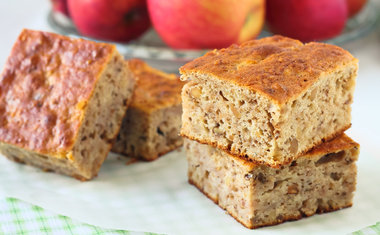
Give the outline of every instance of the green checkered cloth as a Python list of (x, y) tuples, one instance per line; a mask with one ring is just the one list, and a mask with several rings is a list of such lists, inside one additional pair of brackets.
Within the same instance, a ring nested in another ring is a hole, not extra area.
[[(16, 234), (18, 235), (41, 234), (60, 234), (64, 235), (69, 234), (78, 234), (85, 235), (89, 234), (94, 235), (124, 235), (126, 234), (131, 235), (135, 234), (154, 235), (158, 235), (153, 233), (140, 233), (131, 231), (106, 229), (82, 223), (65, 216), (55, 214), (51, 212), (47, 211), (42, 208), (22, 201), (14, 198), (0, 199), (0, 235)], [(352, 233), (354, 235), (380, 235), (380, 222)]]
[(377, 222), (376, 224), (365, 228), (358, 231), (351, 233), (354, 235), (379, 235), (380, 233), (380, 222)]
[(103, 234), (108, 235), (141, 234), (149, 235), (154, 233), (140, 233), (122, 230), (115, 230), (105, 229), (98, 227), (78, 222), (68, 217), (52, 213), (40, 207), (12, 198), (8, 198), (0, 200), (0, 235), (16, 234), (18, 235), (41, 234), (60, 234), (64, 235), (69, 234), (81, 234), (85, 235), (89, 234), (94, 235)]

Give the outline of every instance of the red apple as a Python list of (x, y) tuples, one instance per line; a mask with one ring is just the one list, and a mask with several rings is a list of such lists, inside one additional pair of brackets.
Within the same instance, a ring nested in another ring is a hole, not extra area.
[(264, 20), (265, 7), (264, 0), (242, 0), (238, 1), (224, 0), (214, 1), (216, 0), (148, 0), (148, 8), (153, 26), (164, 41), (170, 46), (174, 48), (190, 49), (209, 48), (219, 48), (226, 47), (234, 43), (238, 43), (253, 38), (259, 34), (263, 24)]
[(368, 0), (346, 0), (347, 2), (348, 11), (349, 17), (351, 17), (355, 15), (363, 8), (367, 1)]
[(67, 0), (51, 0), (53, 9), (54, 12), (58, 12), (67, 16), (68, 17), (69, 17), (69, 13), (67, 4)]
[(99, 39), (125, 42), (137, 38), (149, 28), (150, 22), (146, 6), (146, 0), (111, 0), (113, 1), (105, 0), (68, 0), (68, 4), (71, 17), (78, 30), (83, 35)]
[(346, 0), (271, 0), (267, 0), (267, 19), (269, 27), (273, 33), (280, 34), (301, 40), (302, 41), (322, 40), (334, 37), (340, 34), (344, 28), (348, 14)]

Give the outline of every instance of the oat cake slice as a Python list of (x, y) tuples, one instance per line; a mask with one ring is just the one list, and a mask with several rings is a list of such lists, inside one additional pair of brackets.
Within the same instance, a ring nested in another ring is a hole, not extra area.
[(135, 82), (129, 74), (123, 58), (113, 45), (80, 39), (73, 39), (52, 33), (36, 31), (25, 29), (21, 33), (14, 45), (0, 78), (0, 152), (5, 156), (13, 160), (71, 176), (81, 180), (88, 180), (96, 176), (111, 147), (112, 143), (118, 132), (127, 107), (131, 99)]

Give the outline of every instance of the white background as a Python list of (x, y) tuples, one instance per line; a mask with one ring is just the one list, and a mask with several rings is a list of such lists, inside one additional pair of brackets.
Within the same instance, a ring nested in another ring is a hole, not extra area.
[[(54, 212), (66, 215), (84, 222), (109, 228), (169, 233), (175, 234), (184, 233), (230, 234), (235, 232), (244, 233), (263, 233), (267, 234), (282, 233), (300, 234), (309, 233), (349, 233), (380, 221), (380, 90), (380, 27), (375, 32), (364, 38), (341, 46), (343, 46), (359, 59), (360, 67), (353, 107), (353, 126), (347, 133), (355, 140), (361, 144), (361, 152), (358, 164), (359, 169), (357, 191), (352, 208), (328, 214), (315, 216), (299, 221), (251, 231), (244, 228), (186, 182), (186, 164), (183, 153), (177, 151), (153, 163), (139, 163), (127, 166), (123, 164), (126, 160), (119, 160), (113, 155), (107, 160), (98, 177), (94, 181), (82, 183), (64, 176), (47, 173), (0, 158), (0, 197), (12, 196), (41, 206)], [(46, 21), (49, 4), (48, 0), (0, 0), (0, 67), (4, 64), (13, 43), (22, 28), (49, 30)]]

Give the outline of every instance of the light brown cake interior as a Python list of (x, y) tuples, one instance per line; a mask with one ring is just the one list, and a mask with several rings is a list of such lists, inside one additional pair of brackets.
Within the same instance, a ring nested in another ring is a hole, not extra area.
[(261, 94), (234, 84), (229, 84), (212, 76), (200, 74), (194, 75), (189, 83), (185, 85), (182, 92), (183, 106), (183, 123), (181, 133), (185, 137), (215, 146), (228, 151), (233, 154), (247, 157), (251, 160), (276, 167), (290, 162), (314, 146), (334, 137), (350, 127), (351, 123), (351, 109), (356, 73), (356, 64), (355, 63), (324, 73), (319, 80), (306, 90), (298, 97), (283, 104), (277, 104)]
[[(99, 169), (110, 150), (113, 140), (118, 132), (127, 107), (130, 102), (135, 81), (127, 72), (123, 57), (119, 54), (114, 46), (82, 40), (76, 40), (54, 34), (24, 30), (21, 36), (32, 42), (41, 38), (48, 40), (40, 42), (41, 55), (34, 51), (24, 55), (23, 61), (27, 61), (29, 56), (42, 61), (54, 57), (55, 62), (50, 63), (50, 67), (59, 66), (52, 70), (42, 62), (33, 65), (37, 70), (30, 75), (40, 82), (33, 92), (39, 92), (39, 97), (44, 97), (38, 106), (43, 111), (37, 116), (39, 120), (33, 119), (33, 109), (26, 109), (24, 113), (17, 117), (6, 116), (13, 123), (17, 123), (17, 118), (31, 116), (27, 124), (29, 128), (20, 133), (24, 137), (28, 135), (33, 138), (25, 139), (24, 147), (16, 146), (23, 143), (15, 144), (3, 138), (0, 145), (0, 152), (10, 159), (39, 167), (45, 170), (66, 174), (81, 180), (88, 180), (96, 176)], [(23, 44), (21, 39), (15, 45), (14, 50), (30, 50), (30, 44)], [(28, 80), (20, 78), (23, 71), (18, 68), (13, 68), (19, 79), (12, 82), (15, 87), (18, 82)], [(19, 96), (12, 99), (24, 99), (24, 106), (33, 105), (34, 100)], [(60, 47), (67, 47), (64, 54), (54, 54), (55, 51), (64, 49)], [(103, 47), (109, 49), (101, 54), (96, 50)], [(13, 130), (3, 126), (2, 133)], [(36, 127), (36, 133), (29, 133), (32, 126)], [(93, 62), (95, 56), (102, 56), (101, 60)], [(64, 148), (52, 148), (65, 142)], [(35, 142), (46, 140), (41, 147)], [(79, 62), (87, 63), (89, 67), (83, 67)], [(36, 139), (37, 134), (41, 132), (41, 140)], [(85, 91), (88, 96), (84, 96), (80, 91)], [(78, 47), (82, 50), (77, 51), (72, 47)], [(42, 123), (50, 126), (40, 127)], [(18, 122), (20, 130), (23, 126)], [(6, 71), (2, 76), (8, 76)], [(9, 61), (13, 60), (11, 55)], [(49, 85), (49, 90), (45, 87)], [(53, 106), (57, 108), (51, 110)]]
[(179, 135), (181, 124), (182, 105), (176, 105), (176, 106), (160, 109), (148, 114), (139, 109), (133, 108), (129, 108), (126, 116), (123, 122), (121, 130), (113, 147), (112, 151), (124, 154), (130, 157), (140, 158), (149, 161), (154, 160), (160, 156), (182, 145), (183, 141)]
[(185, 146), (187, 153), (189, 182), (193, 184), (217, 204), (248, 228), (254, 228), (281, 223), (285, 221), (299, 219), (304, 216), (310, 216), (316, 213), (328, 212), (351, 206), (356, 182), (356, 166), (355, 162), (358, 158), (359, 146), (345, 135), (321, 145), (311, 152), (297, 159), (287, 166), (283, 166), (279, 169), (271, 168), (263, 165), (259, 165), (228, 154), (221, 150), (186, 139)]
[(137, 81), (136, 89), (135, 89), (132, 102), (123, 123), (121, 130), (113, 147), (112, 151), (123, 154), (130, 157), (134, 157), (149, 161), (154, 160), (160, 156), (182, 145), (183, 141), (179, 135), (181, 124), (182, 107), (181, 104), (181, 91), (183, 84), (175, 74), (168, 74), (153, 68), (141, 60), (134, 59), (127, 61), (127, 63), (132, 75)]

